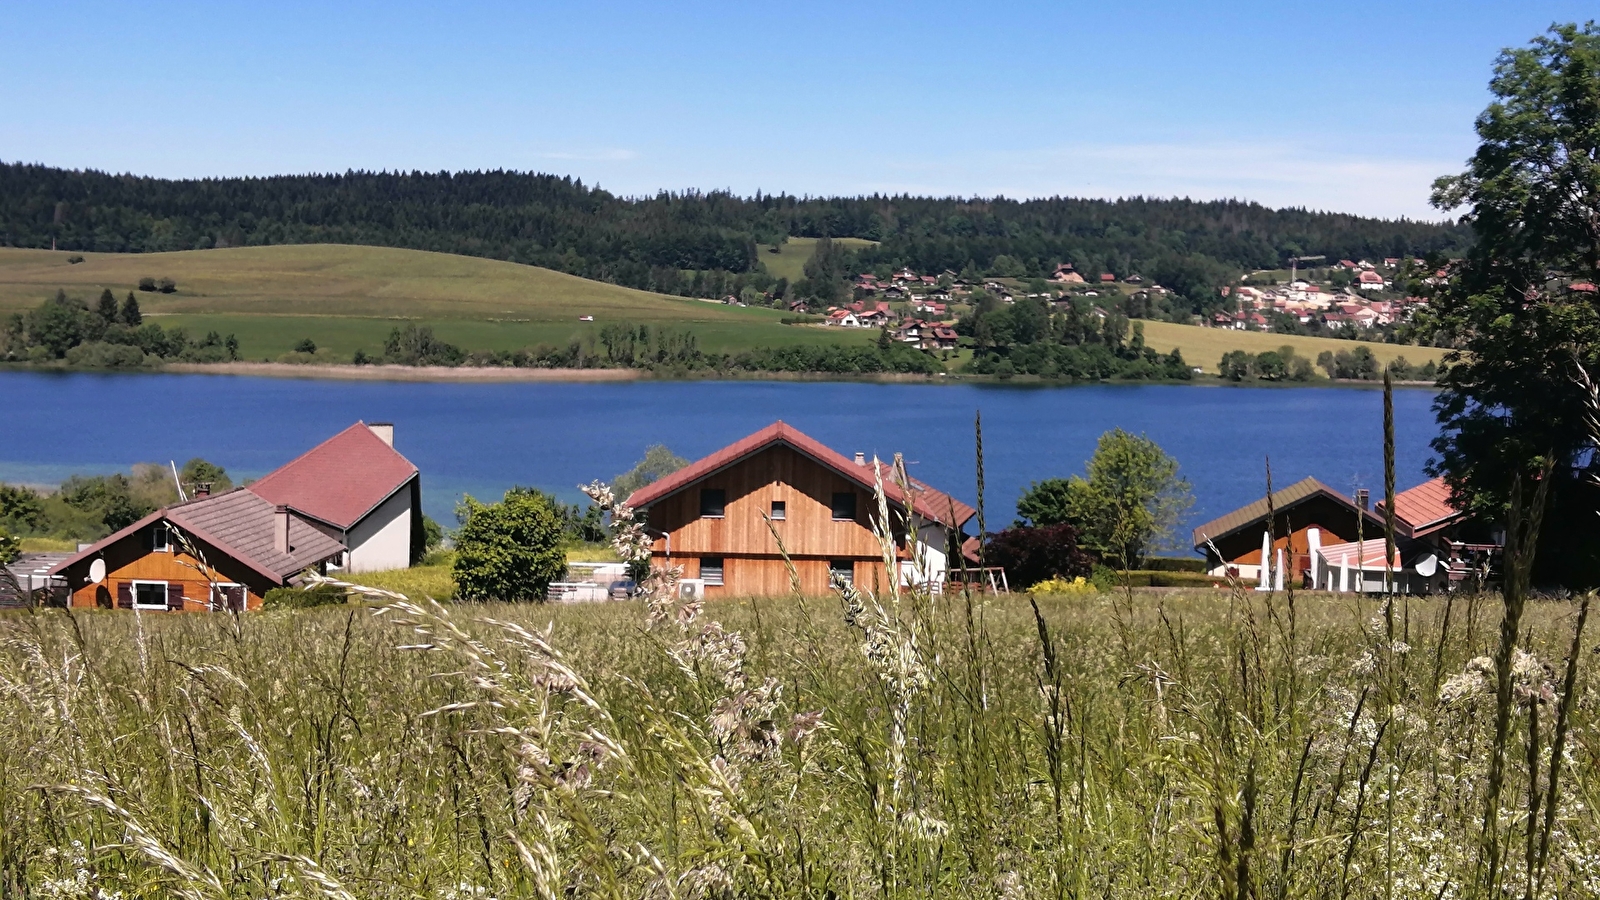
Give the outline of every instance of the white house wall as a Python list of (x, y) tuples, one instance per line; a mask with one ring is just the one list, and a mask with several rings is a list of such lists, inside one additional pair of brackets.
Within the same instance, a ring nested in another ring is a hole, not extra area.
[(412, 494), (416, 486), (414, 481), (397, 491), (348, 531), (348, 571), (356, 573), (405, 568), (410, 565), (412, 516)]

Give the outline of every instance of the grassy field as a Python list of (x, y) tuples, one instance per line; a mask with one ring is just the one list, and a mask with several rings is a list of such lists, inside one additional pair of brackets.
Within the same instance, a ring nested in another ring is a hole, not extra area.
[(1162, 352), (1178, 348), (1187, 362), (1215, 375), (1221, 358), (1225, 353), (1238, 350), (1254, 353), (1274, 351), (1285, 345), (1293, 346), (1297, 354), (1313, 360), (1323, 351), (1349, 351), (1359, 346), (1368, 348), (1382, 365), (1402, 356), (1412, 364), (1421, 365), (1428, 361), (1439, 362), (1445, 351), (1435, 348), (1349, 341), (1337, 339), (1240, 331), (1152, 321), (1143, 321), (1148, 345)]
[[(812, 257), (818, 239), (792, 237), (779, 246), (761, 245), (759, 249), (759, 258), (773, 276), (787, 278), (791, 283), (804, 277), (803, 266)], [(858, 238), (836, 238), (835, 242), (851, 249), (873, 246), (876, 242)]]
[[(564, 344), (616, 321), (689, 328), (699, 335), (703, 348), (721, 350), (841, 340), (839, 333), (779, 324), (784, 313), (651, 294), (514, 263), (402, 249), (332, 245), (299, 245), (145, 254), (102, 254), (0, 249), (0, 311), (31, 308), (60, 288), (91, 301), (106, 287), (122, 298), (142, 277), (173, 278), (179, 287), (174, 294), (139, 293), (141, 309), (155, 321), (200, 331), (235, 332), (245, 359), (276, 358), (305, 336), (345, 357), (359, 348), (374, 352), (401, 318), (432, 324), (440, 335), (468, 349), (515, 349), (540, 343)], [(842, 339), (869, 342), (870, 335), (850, 335)], [(68, 264), (72, 255), (84, 256), (83, 263)], [(592, 324), (577, 321), (583, 315), (595, 316)]]
[[(1600, 891), (1597, 718), (1600, 680), (1567, 674), (1568, 657), (1587, 669), (1594, 654), (1571, 651), (1576, 606), (1560, 600), (1528, 607), (1502, 708), (1483, 660), (1497, 641), (1502, 606), (1490, 596), (1406, 600), (1386, 620), (1373, 597), (1207, 592), (1037, 598), (1039, 619), (1023, 597), (737, 599), (647, 613), (642, 603), (571, 606), (336, 607), (228, 616), (79, 610), (0, 615), (0, 754), (16, 763), (0, 768), (0, 884), (19, 896), (426, 898), (1162, 898), (1585, 897)], [(1504, 739), (1495, 740), (1496, 709), (1509, 709)]]

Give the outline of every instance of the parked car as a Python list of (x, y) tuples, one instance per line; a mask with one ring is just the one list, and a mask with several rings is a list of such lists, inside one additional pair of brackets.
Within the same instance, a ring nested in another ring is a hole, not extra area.
[(635, 581), (630, 579), (624, 579), (612, 582), (609, 591), (609, 595), (611, 599), (632, 599), (637, 593), (638, 587)]

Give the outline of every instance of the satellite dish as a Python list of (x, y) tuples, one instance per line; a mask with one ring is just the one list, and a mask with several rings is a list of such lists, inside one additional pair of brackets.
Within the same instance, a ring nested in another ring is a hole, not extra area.
[(97, 558), (91, 562), (89, 569), (89, 578), (92, 583), (99, 584), (105, 581), (106, 575), (106, 565), (103, 559)]
[(1420, 575), (1424, 577), (1430, 577), (1434, 575), (1437, 570), (1438, 562), (1438, 558), (1436, 554), (1430, 554), (1427, 556), (1419, 559), (1415, 562), (1414, 567), (1415, 571)]

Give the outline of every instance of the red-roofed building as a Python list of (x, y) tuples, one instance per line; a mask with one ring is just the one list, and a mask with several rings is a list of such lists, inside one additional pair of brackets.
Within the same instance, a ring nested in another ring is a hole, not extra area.
[(1117, 280), (1113, 273), (1102, 273), (1099, 277), (1100, 283), (1113, 283)]
[(155, 512), (57, 563), (48, 573), (66, 583), (72, 606), (158, 610), (241, 610), (258, 608), (266, 591), (292, 583), (303, 571), (339, 568), (356, 572), (409, 567), (424, 549), (419, 470), (393, 449), (393, 425), (357, 423), (248, 487), (211, 496), (208, 486), (197, 486), (196, 496)]
[(389, 423), (357, 423), (249, 486), (249, 490), (273, 504), (287, 506), (328, 525), (327, 531), (349, 550), (345, 568), (355, 573), (408, 567), (421, 557), (425, 541), (421, 508), (420, 476), (418, 468), (393, 448), (394, 427)]
[(767, 596), (788, 594), (792, 590), (787, 565), (792, 562), (804, 594), (824, 594), (835, 577), (859, 583), (889, 585), (882, 551), (872, 530), (876, 516), (875, 481), (881, 478), (899, 539), (895, 551), (899, 579), (940, 589), (946, 577), (949, 551), (966, 540), (963, 526), (976, 515), (971, 507), (912, 478), (905, 492), (896, 482), (893, 465), (871, 463), (859, 452), (852, 461), (780, 420), (634, 493), (625, 502), (639, 511), (655, 539), (651, 556), (656, 566), (682, 566), (685, 578), (703, 581), (708, 596)]

